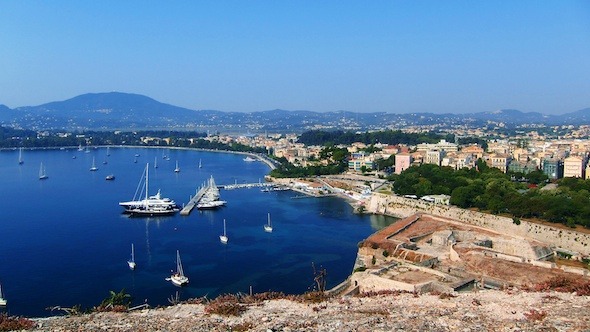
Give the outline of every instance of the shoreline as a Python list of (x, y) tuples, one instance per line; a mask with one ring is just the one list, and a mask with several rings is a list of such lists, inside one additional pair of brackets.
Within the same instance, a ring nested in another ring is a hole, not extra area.
[[(272, 161), (272, 159), (260, 154), (252, 152), (238, 151), (226, 150), (212, 149), (200, 148), (168, 146), (154, 146), (120, 145), (96, 145), (88, 149), (93, 150), (100, 148), (112, 147), (117, 148), (136, 148), (159, 149), (172, 149), (176, 150), (199, 151), (208, 152), (225, 153), (238, 154), (252, 157), (266, 164), (272, 170), (276, 168), (276, 166)], [(70, 150), (74, 149), (77, 150), (79, 146), (61, 146), (59, 147), (31, 147), (23, 148), (23, 151), (32, 150)], [(5, 151), (18, 151), (20, 148), (15, 147), (11, 148), (0, 148), (0, 152)]]

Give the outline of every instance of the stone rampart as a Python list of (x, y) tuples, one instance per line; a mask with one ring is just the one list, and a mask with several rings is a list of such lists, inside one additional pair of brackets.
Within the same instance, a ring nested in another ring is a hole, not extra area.
[(590, 234), (581, 233), (573, 230), (563, 229), (551, 226), (543, 225), (521, 220), (519, 225), (515, 224), (511, 218), (482, 213), (475, 211), (467, 210), (452, 206), (438, 205), (420, 200), (406, 198), (398, 196), (373, 193), (367, 208), (368, 212), (404, 218), (417, 213), (426, 213), (440, 216), (471, 225), (490, 229), (504, 235), (531, 238), (546, 243), (552, 246), (566, 248), (586, 256), (590, 255)]

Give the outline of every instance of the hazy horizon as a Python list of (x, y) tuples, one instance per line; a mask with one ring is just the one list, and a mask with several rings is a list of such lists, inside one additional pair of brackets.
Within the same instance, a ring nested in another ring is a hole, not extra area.
[(66, 100), (82, 94), (117, 91), (144, 95), (164, 103), (196, 110), (217, 110), (227, 112), (253, 112), (277, 109), (291, 110), (408, 113), (473, 113), (509, 109), (546, 114), (564, 114), (590, 107), (590, 60), (590, 3), (585, 1), (503, 2), (374, 1), (370, 2), (335, 1), (315, 2), (274, 1), (166, 2), (72, 2), (58, 1), (0, 2), (0, 35), (3, 45), (0, 49), (0, 103), (13, 108)]

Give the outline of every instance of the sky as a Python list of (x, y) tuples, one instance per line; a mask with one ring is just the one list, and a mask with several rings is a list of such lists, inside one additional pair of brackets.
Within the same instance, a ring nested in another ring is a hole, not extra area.
[(115, 91), (142, 94), (163, 102), (192, 109), (249, 112), (277, 109), (293, 110), (409, 113), (413, 112), (462, 113), (515, 109), (525, 112), (561, 114), (590, 107), (590, 1), (546, 0), (520, 1), (378, 1), (303, 1), (222, 1), (28, 1), (0, 0), (0, 103), (12, 108), (69, 99), (81, 94)]

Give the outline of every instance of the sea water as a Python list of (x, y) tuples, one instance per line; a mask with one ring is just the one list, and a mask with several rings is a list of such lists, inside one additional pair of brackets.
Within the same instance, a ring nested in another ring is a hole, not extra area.
[[(217, 185), (262, 182), (270, 167), (261, 162), (245, 162), (244, 155), (190, 150), (111, 147), (107, 156), (107, 148), (90, 149), (86, 152), (75, 149), (25, 150), (23, 154), (24, 164), (18, 165), (18, 150), (0, 150), (0, 280), (8, 306), (4, 309), (13, 315), (44, 316), (56, 314), (47, 309), (53, 306), (90, 308), (97, 305), (113, 291), (124, 290), (132, 296), (132, 305), (147, 303), (152, 306), (168, 304), (168, 298), (178, 293), (181, 300), (205, 296), (209, 298), (226, 293), (277, 291), (291, 294), (304, 293), (314, 285), (314, 268), (327, 271), (327, 288), (332, 287), (345, 280), (352, 270), (359, 242), (378, 229), (392, 222), (392, 218), (353, 214), (350, 205), (338, 198), (294, 198), (300, 195), (290, 191), (261, 192), (260, 188), (221, 190), (221, 199), (226, 200), (228, 206), (212, 211), (194, 210), (191, 215), (144, 218), (128, 218), (117, 203), (133, 198), (145, 167), (149, 162), (149, 191), (152, 196), (159, 188), (163, 196), (185, 205), (199, 187), (213, 175)], [(176, 267), (176, 250), (180, 251), (185, 274), (191, 279), (188, 286), (180, 288), (165, 280)], [(137, 269), (131, 271), (127, 265), (133, 242)], [(221, 244), (218, 237), (223, 231), (223, 219), (226, 219), (228, 244)], [(273, 233), (264, 232), (268, 212), (272, 215)], [(38, 180), (41, 161), (45, 167), (49, 179)], [(98, 171), (89, 171), (94, 157)], [(115, 174), (115, 181), (105, 181), (107, 174)], [(176, 160), (181, 170), (175, 174)]]

